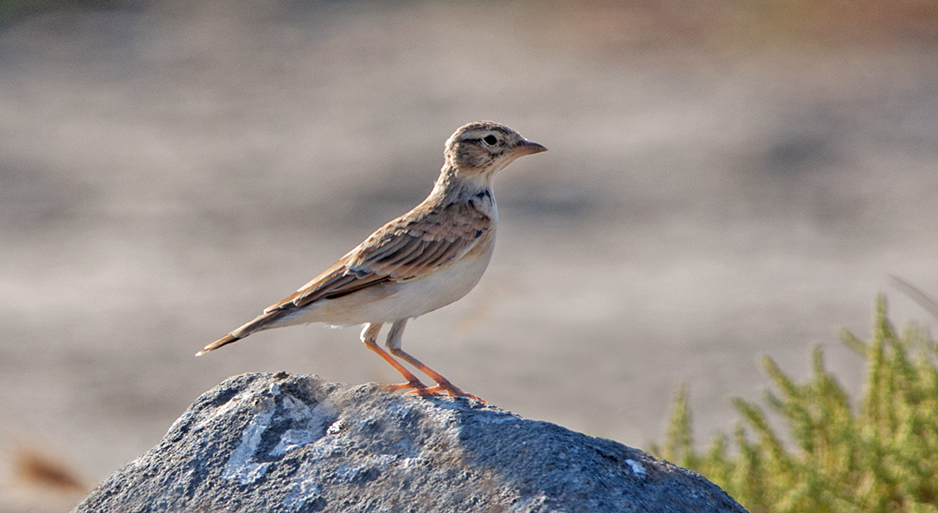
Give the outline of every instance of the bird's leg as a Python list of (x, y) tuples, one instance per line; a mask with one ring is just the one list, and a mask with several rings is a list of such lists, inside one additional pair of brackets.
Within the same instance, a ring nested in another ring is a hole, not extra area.
[(430, 389), (424, 384), (412, 373), (385, 351), (378, 346), (377, 341), (377, 337), (382, 326), (382, 323), (368, 323), (363, 330), (361, 336), (361, 340), (365, 343), (366, 347), (379, 355), (406, 379), (408, 383), (385, 385), (386, 388), (393, 391), (409, 388), (413, 388), (419, 395), (426, 395)]
[(477, 396), (465, 392), (454, 385), (447, 379), (412, 356), (402, 350), (401, 345), (403, 331), (408, 319), (402, 319), (393, 323), (387, 338), (386, 345), (392, 354), (406, 361), (425, 374), (437, 382), (438, 386), (429, 388), (424, 391), (416, 391), (422, 395), (426, 392), (431, 393), (441, 391), (445, 391), (451, 396), (466, 397), (472, 399), (478, 400), (485, 403), (485, 400)]

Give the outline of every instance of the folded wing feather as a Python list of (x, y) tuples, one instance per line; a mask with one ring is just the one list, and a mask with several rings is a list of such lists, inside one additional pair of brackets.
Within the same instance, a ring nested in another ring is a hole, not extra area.
[(470, 251), (494, 229), (494, 221), (467, 202), (457, 202), (437, 211), (423, 210), (419, 206), (407, 214), (386, 224), (335, 264), (305, 285), (292, 295), (265, 309), (265, 313), (300, 308), (318, 300), (340, 297), (368, 287), (391, 281), (404, 282), (447, 267)]

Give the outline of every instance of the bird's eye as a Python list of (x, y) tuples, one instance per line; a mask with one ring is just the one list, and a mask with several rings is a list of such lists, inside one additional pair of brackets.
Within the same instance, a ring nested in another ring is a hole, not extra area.
[(486, 144), (491, 146), (497, 144), (498, 140), (495, 136), (490, 134), (484, 137), (483, 140)]

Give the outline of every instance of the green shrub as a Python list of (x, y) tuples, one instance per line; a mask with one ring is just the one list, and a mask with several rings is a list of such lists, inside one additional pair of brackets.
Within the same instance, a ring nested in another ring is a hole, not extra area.
[(743, 419), (734, 432), (735, 451), (730, 451), (727, 437), (719, 435), (705, 453), (698, 453), (693, 447), (686, 386), (678, 391), (664, 444), (650, 449), (658, 456), (698, 472), (720, 486), (752, 513), (773, 512), (809, 513), (842, 512), (938, 512), (938, 345), (925, 330), (912, 326), (900, 336), (887, 319), (885, 298), (877, 298), (874, 331), (868, 344), (846, 331), (842, 341), (867, 361), (866, 383), (857, 408), (851, 408), (848, 396), (832, 375), (825, 371), (819, 347), (813, 353), (814, 377), (804, 384), (796, 383), (766, 356), (762, 363), (779, 393), (767, 392), (766, 403), (783, 418), (794, 446), (789, 450), (769, 423), (761, 407), (737, 398), (733, 402)]

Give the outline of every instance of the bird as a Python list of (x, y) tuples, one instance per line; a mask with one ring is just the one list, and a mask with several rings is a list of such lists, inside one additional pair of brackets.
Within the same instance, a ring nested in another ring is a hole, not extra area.
[[(518, 158), (547, 151), (545, 146), (528, 140), (512, 128), (490, 121), (476, 121), (458, 128), (445, 143), (444, 164), (430, 194), (410, 211), (382, 226), (337, 262), (284, 299), (266, 308), (261, 315), (206, 346), (197, 357), (263, 330), (316, 322), (334, 326), (364, 325), (360, 338), (367, 348), (376, 353), (405, 378), (405, 383), (385, 385), (390, 390), (412, 389), (412, 393), (423, 396), (441, 393), (483, 401), (480, 397), (467, 393), (402, 349), (402, 336), (408, 321), (461, 299), (478, 284), (493, 255), (498, 215), (492, 185), (494, 176)], [(433, 380), (437, 384), (429, 387), (400, 362), (406, 362)], [(382, 325), (391, 323), (383, 350), (377, 343)]]

